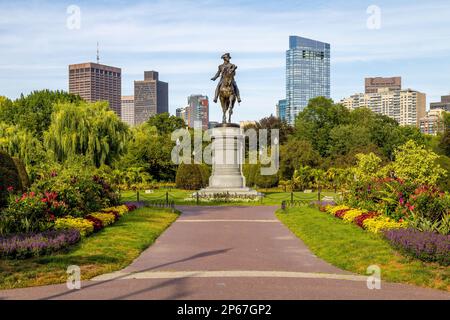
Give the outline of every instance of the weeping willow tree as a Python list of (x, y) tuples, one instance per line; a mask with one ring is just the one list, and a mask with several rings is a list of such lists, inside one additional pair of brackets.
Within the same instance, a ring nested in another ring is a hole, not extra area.
[(104, 164), (109, 165), (123, 152), (125, 144), (129, 136), (129, 130), (127, 125), (121, 121), (115, 113), (110, 110), (106, 102), (98, 102), (94, 103), (84, 103), (76, 104), (66, 103), (55, 105), (56, 111), (52, 114), (50, 127), (44, 134), (44, 146), (52, 153), (55, 160), (62, 162), (75, 156), (82, 155), (90, 159), (95, 166), (99, 167)]
[(42, 161), (45, 159), (45, 153), (41, 141), (37, 138), (31, 132), (14, 125), (10, 125), (0, 121), (0, 150), (5, 152), (14, 157), (20, 158), (27, 166), (33, 165)]

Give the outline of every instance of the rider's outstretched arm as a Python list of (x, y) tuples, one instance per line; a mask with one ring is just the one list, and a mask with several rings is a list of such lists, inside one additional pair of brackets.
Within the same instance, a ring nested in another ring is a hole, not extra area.
[(210, 79), (214, 81), (220, 76), (221, 72), (220, 65), (217, 72), (214, 77), (213, 75), (213, 78)]

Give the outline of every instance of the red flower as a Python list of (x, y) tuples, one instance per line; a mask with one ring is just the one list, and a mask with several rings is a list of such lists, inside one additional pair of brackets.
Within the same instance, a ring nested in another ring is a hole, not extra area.
[(12, 186), (8, 186), (7, 189), (8, 192), (13, 192), (14, 191), (14, 187)]

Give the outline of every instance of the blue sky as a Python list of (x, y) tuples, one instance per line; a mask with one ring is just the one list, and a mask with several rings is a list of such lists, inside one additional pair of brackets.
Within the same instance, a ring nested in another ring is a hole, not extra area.
[[(354, 93), (363, 91), (363, 79), (367, 76), (403, 76), (403, 86), (427, 93), (427, 102), (438, 101), (441, 95), (450, 94), (450, 4), (449, 0), (421, 1), (236, 1), (199, 0), (195, 1), (168, 0), (156, 1), (0, 1), (0, 94), (13, 98), (33, 90), (46, 88), (67, 90), (67, 64), (95, 61), (96, 41), (100, 41), (100, 62), (122, 68), (122, 95), (133, 94), (133, 80), (143, 79), (143, 70), (159, 70), (161, 80), (169, 82), (169, 103), (172, 114), (178, 106), (184, 106), (188, 95), (194, 93), (206, 94), (212, 98), (215, 85), (210, 79), (215, 72), (223, 52), (231, 52), (234, 63), (238, 65), (237, 81), (240, 88), (243, 101), (236, 111), (236, 120), (258, 119), (275, 112), (276, 101), (285, 97), (285, 51), (288, 47), (288, 35), (297, 35), (331, 43), (331, 95), (335, 101)], [(81, 10), (80, 29), (67, 29), (68, 5), (77, 5)], [(366, 11), (370, 5), (377, 5), (381, 10), (381, 24), (379, 29), (368, 29), (366, 22), (370, 15)], [(219, 119), (219, 106), (211, 103), (211, 120)]]

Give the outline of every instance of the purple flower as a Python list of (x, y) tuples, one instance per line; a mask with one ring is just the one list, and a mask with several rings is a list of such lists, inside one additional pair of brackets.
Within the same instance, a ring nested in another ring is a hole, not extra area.
[(393, 247), (420, 260), (437, 262), (443, 265), (450, 265), (450, 235), (443, 235), (431, 232), (423, 232), (413, 229), (397, 229), (386, 231), (384, 234), (387, 239)]
[(19, 234), (7, 237), (0, 237), (0, 256), (12, 258), (25, 258), (33, 256), (38, 256), (52, 253), (60, 250), (79, 241), (81, 238), (80, 234), (78, 230), (70, 229), (72, 230), (48, 231), (39, 233)]

